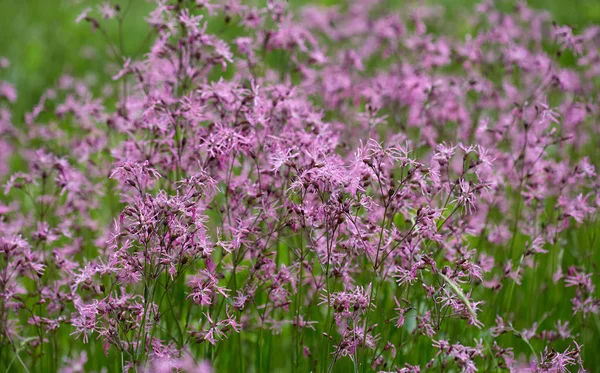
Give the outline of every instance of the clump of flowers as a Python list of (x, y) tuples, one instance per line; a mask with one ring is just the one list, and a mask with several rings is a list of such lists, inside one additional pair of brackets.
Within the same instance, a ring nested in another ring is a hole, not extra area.
[[(0, 169), (6, 192), (0, 207), (0, 368), (33, 371), (300, 371), (420, 372), (426, 370), (544, 372), (583, 371), (600, 363), (594, 352), (600, 341), (595, 329), (600, 303), (595, 285), (600, 181), (595, 171), (597, 156), (600, 28), (573, 29), (553, 24), (550, 15), (521, 3), (507, 13), (486, 0), (467, 18), (475, 34), (464, 36), (438, 29), (444, 9), (421, 5), (391, 10), (387, 1), (358, 0), (335, 7), (290, 8), (286, 2), (270, 1), (262, 9), (233, 1), (158, 1), (147, 19), (153, 43), (144, 55), (130, 56), (109, 38), (109, 56), (123, 65), (108, 67), (115, 91), (96, 96), (97, 88), (65, 75), (20, 122), (10, 114), (18, 91), (7, 82), (0, 83), (0, 153), (15, 159), (12, 169)], [(105, 35), (109, 22), (124, 22), (126, 13), (118, 3), (106, 3), (97, 9), (87, 9), (76, 20)]]

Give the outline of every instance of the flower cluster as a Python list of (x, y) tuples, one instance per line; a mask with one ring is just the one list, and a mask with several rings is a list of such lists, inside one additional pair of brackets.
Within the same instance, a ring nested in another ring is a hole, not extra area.
[[(492, 1), (484, 0), (467, 19), (476, 34), (464, 36), (440, 27), (444, 9), (418, 5), (393, 10), (385, 0), (356, 0), (338, 7), (306, 6), (298, 11), (274, 0), (261, 9), (237, 1), (159, 0), (147, 19), (153, 43), (146, 54), (134, 56), (109, 39), (109, 53), (121, 66), (107, 66), (114, 90), (97, 88), (75, 77), (64, 76), (25, 117), (26, 131), (10, 113), (17, 91), (7, 82), (0, 83), (0, 152), (15, 161), (0, 170), (6, 193), (0, 208), (0, 368), (74, 372), (106, 369), (132, 371), (368, 371), (417, 372), (428, 369), (463, 371), (561, 372), (600, 364), (593, 352), (600, 342), (594, 331), (600, 300), (595, 287), (600, 179), (595, 171), (600, 89), (600, 26), (577, 31), (553, 24), (548, 13), (531, 9), (523, 1), (509, 11), (497, 9)], [(88, 9), (77, 19), (101, 33), (110, 22), (124, 22), (126, 11), (108, 2), (97, 9)]]

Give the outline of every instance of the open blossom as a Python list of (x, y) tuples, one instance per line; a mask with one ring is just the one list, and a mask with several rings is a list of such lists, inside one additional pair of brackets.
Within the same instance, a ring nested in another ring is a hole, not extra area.
[(371, 307), (373, 306), (370, 300), (370, 294), (371, 284), (368, 288), (357, 287), (349, 291), (339, 292), (331, 294), (323, 294), (321, 303), (328, 303), (335, 311), (336, 322), (340, 324), (346, 319), (353, 319), (368, 312)]

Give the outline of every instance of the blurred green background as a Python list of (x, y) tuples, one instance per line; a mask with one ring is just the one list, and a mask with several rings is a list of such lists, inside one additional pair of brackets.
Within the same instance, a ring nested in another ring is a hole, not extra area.
[[(0, 55), (9, 59), (11, 64), (8, 70), (0, 71), (0, 79), (7, 80), (15, 85), (18, 91), (18, 98), (14, 113), (23, 113), (31, 109), (38, 101), (44, 90), (53, 86), (61, 75), (67, 73), (79, 77), (109, 82), (111, 76), (105, 71), (108, 60), (106, 36), (98, 31), (93, 31), (91, 25), (86, 22), (76, 23), (77, 16), (88, 7), (95, 8), (106, 1), (92, 0), (0, 0)], [(132, 56), (143, 52), (148, 43), (148, 29), (144, 19), (153, 8), (153, 3), (146, 0), (124, 0), (118, 2), (127, 14), (122, 26), (123, 30), (125, 55)], [(118, 40), (119, 26), (116, 20), (102, 20), (102, 24), (106, 26), (108, 37), (114, 41)]]
[[(18, 101), (15, 108), (15, 114), (23, 113), (31, 108), (38, 100), (44, 89), (53, 86), (62, 73), (71, 73), (81, 78), (87, 75), (90, 79), (109, 80), (109, 76), (105, 71), (107, 58), (105, 50), (106, 46), (105, 36), (100, 32), (92, 32), (90, 23), (75, 23), (76, 17), (87, 7), (97, 7), (106, 0), (0, 0), (0, 55), (8, 58), (11, 62), (10, 68), (0, 72), (0, 79), (13, 83), (18, 89)], [(576, 29), (594, 23), (600, 24), (600, 0), (532, 0), (527, 3), (534, 7), (548, 9), (557, 23), (570, 25)], [(123, 28), (125, 54), (130, 57), (143, 52), (148, 43), (148, 31), (144, 18), (153, 7), (153, 0), (111, 0), (120, 4), (127, 13)], [(460, 20), (479, 0), (427, 0), (426, 3), (443, 5), (446, 9), (447, 24), (464, 25)], [(116, 41), (119, 26), (115, 20), (106, 21), (109, 37)], [(323, 4), (343, 4), (346, 0), (313, 0), (312, 2)], [(387, 0), (391, 7), (406, 5), (406, 0)], [(310, 2), (310, 0), (288, 0), (292, 6), (298, 6)], [(501, 6), (512, 6), (517, 2), (500, 0)], [(266, 0), (253, 0), (252, 3), (266, 3)], [(414, 3), (419, 0), (408, 0)]]

